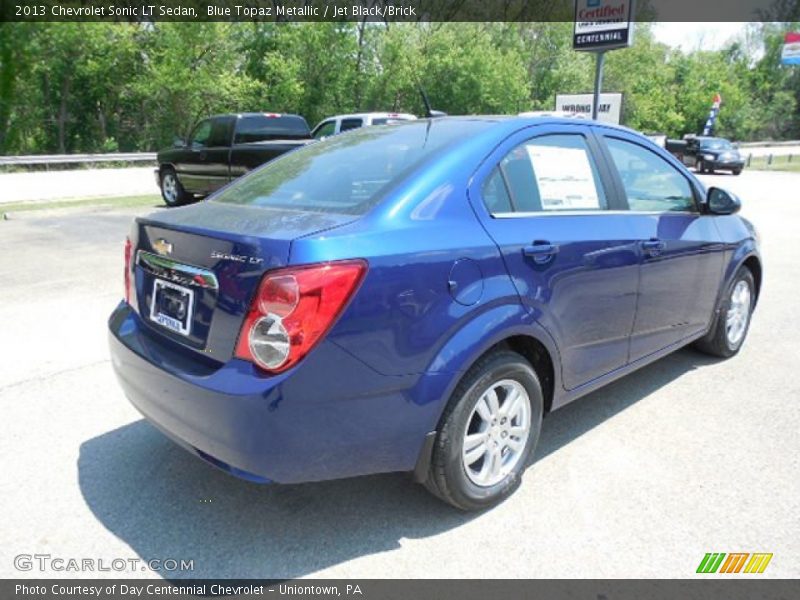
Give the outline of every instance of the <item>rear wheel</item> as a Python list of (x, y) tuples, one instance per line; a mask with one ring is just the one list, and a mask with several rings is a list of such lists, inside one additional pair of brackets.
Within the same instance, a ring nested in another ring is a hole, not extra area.
[(742, 169), (734, 169), (733, 171), (732, 169), (732, 174), (735, 176), (741, 175)]
[(706, 169), (705, 170), (705, 165), (703, 161), (701, 159), (697, 159), (695, 165), (695, 171), (698, 173), (704, 173)]
[(174, 170), (170, 167), (166, 167), (161, 170), (161, 190), (162, 198), (167, 205), (172, 207), (184, 204), (191, 199), (191, 195), (186, 192), (180, 183)]
[(755, 280), (750, 270), (746, 267), (741, 267), (730, 285), (711, 330), (707, 335), (696, 343), (696, 347), (702, 351), (711, 355), (726, 358), (733, 356), (738, 352), (743, 344), (748, 332), (755, 299)]
[(506, 498), (519, 486), (522, 474), (529, 464), (540, 435), (543, 407), (543, 396), (538, 378), (528, 362), (519, 354), (506, 350), (499, 350), (484, 357), (470, 369), (456, 388), (445, 411), (433, 451), (431, 465), (425, 485), (433, 493), (446, 502), (462, 510), (480, 510), (494, 505)]

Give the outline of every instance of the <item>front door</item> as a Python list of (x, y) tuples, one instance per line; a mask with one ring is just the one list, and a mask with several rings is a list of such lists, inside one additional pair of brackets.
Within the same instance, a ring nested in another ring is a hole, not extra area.
[(556, 341), (560, 353), (564, 388), (571, 390), (626, 364), (629, 338), (635, 313), (639, 271), (639, 248), (625, 214), (616, 210), (611, 182), (590, 129), (582, 125), (535, 126), (513, 137), (497, 150), (478, 172), (470, 189), (470, 197), (487, 229), (500, 248), (512, 279), (524, 303)]
[(188, 147), (181, 161), (176, 164), (178, 176), (184, 188), (189, 192), (206, 195), (227, 184), (230, 178), (229, 168), (230, 143), (232, 135), (234, 117), (218, 117), (202, 121), (196, 126), (189, 141)]
[(615, 165), (628, 207), (630, 221), (641, 248), (641, 274), (635, 323), (632, 331), (629, 361), (634, 361), (681, 342), (706, 330), (711, 321), (722, 277), (723, 259), (723, 245), (712, 216), (702, 214), (697, 203), (699, 189), (672, 161), (672, 157), (662, 156), (636, 138), (622, 132), (606, 130), (602, 136), (611, 161)]

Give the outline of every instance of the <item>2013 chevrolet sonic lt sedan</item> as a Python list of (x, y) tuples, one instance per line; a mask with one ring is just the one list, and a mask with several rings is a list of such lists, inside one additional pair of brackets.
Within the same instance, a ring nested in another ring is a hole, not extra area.
[(756, 234), (750, 223), (736, 214), (740, 201), (723, 190), (705, 187), (675, 159), (641, 135), (623, 128), (557, 118), (466, 117), (416, 121), (356, 130), (291, 152), (227, 186), (204, 202), (136, 219), (125, 247), (125, 299), (110, 316), (110, 343), (114, 369), (130, 401), (163, 432), (212, 465), (252, 481), (289, 483), (407, 470), (441, 499), (467, 511), (490, 506), (512, 493), (533, 457), (544, 414), (690, 343), (720, 358), (735, 355), (745, 339), (763, 275)]

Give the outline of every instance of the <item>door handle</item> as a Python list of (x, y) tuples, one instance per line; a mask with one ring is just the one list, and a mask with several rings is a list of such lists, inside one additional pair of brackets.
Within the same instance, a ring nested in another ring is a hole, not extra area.
[(546, 242), (540, 242), (536, 241), (522, 249), (524, 256), (533, 258), (536, 263), (541, 264), (545, 263), (552, 259), (559, 251), (559, 245)]
[(646, 252), (651, 255), (656, 255), (666, 249), (666, 242), (658, 239), (652, 238), (652, 239), (641, 242), (642, 249)]

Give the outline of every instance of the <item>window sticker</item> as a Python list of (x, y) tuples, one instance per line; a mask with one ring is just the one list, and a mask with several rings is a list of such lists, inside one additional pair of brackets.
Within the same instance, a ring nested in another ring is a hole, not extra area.
[(588, 154), (585, 149), (528, 144), (527, 149), (541, 197), (542, 210), (575, 210), (600, 209), (600, 202)]

